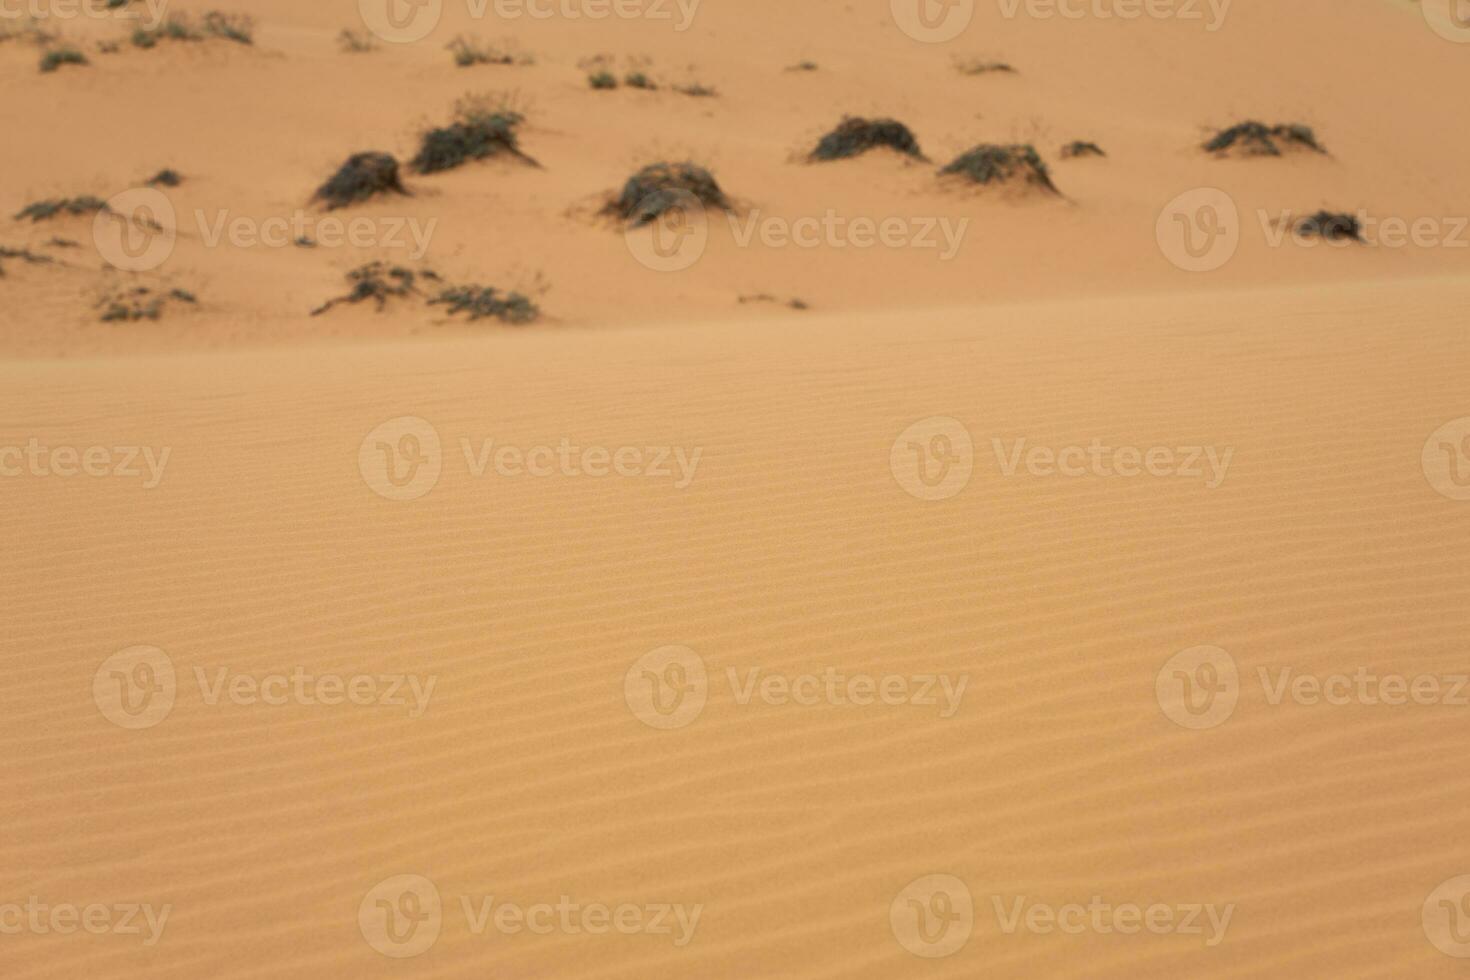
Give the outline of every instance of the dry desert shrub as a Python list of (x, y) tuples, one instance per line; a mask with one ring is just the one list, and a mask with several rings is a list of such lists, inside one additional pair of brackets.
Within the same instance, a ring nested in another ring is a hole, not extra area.
[(920, 149), (914, 134), (907, 126), (893, 119), (870, 119), (858, 117), (845, 117), (835, 129), (823, 136), (809, 156), (812, 161), (827, 161), (851, 158), (875, 148), (887, 148), (920, 160), (926, 159)]

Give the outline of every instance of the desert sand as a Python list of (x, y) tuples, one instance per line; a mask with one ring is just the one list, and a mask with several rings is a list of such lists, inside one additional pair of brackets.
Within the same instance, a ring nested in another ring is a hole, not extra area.
[[(454, 2), (426, 40), (345, 53), (337, 32), (365, 29), (355, 4), (253, 0), (253, 44), (214, 40), (97, 50), (127, 27), (71, 20), (62, 28), (92, 63), (41, 74), (29, 39), (0, 41), (0, 245), (52, 261), (0, 257), (0, 487), (6, 539), (0, 643), (0, 975), (19, 978), (380, 977), (612, 978), (1455, 977), (1470, 954), (1470, 787), (1455, 754), (1469, 727), (1470, 251), (1454, 245), (1470, 137), (1453, 114), (1470, 50), (1432, 31), (1415, 3), (1236, 0), (1216, 31), (1185, 19), (1038, 18), (980, 2), (963, 34), (940, 44), (907, 37), (888, 4), (703, 0), (685, 31), (648, 18), (476, 20)], [(407, 190), (339, 214), (438, 223), (421, 259), (391, 247), (211, 246), (192, 215), (327, 217), (310, 195), (352, 153), (377, 149), (403, 160), (466, 92), (513, 92), (526, 117), (519, 142), (539, 167), (501, 158), (404, 178)], [(969, 219), (958, 250), (743, 244), (723, 215), (688, 269), (657, 272), (634, 257), (651, 229), (625, 231), (596, 212), (642, 164), (689, 158), (711, 168), (742, 219)], [(90, 215), (11, 219), (34, 200), (123, 193), (165, 167), (179, 171), (168, 260), (138, 273), (110, 266)], [(526, 326), (468, 320), (410, 297), (309, 312), (347, 289), (344, 274), (376, 258), (533, 296), (543, 316)], [(1275, 244), (1257, 215), (1323, 209), (1435, 222), (1439, 240)], [(1215, 187), (1240, 209), (1238, 247), (1213, 269), (1190, 273), (1165, 239), (1171, 200)], [(937, 167), (985, 141), (1035, 144), (1061, 194), (999, 193), (938, 180)], [(928, 162), (881, 150), (825, 164), (802, 158), (844, 114), (893, 117), (913, 128)], [(1199, 149), (1211, 132), (1246, 119), (1309, 124), (1329, 152), (1223, 159)], [(98, 304), (134, 287), (190, 292), (155, 320), (103, 322)], [(456, 68), (444, 46), (459, 33), (510, 45), (531, 63)], [(586, 78), (598, 55), (620, 75), (639, 65), (660, 89), (593, 91)], [(1006, 61), (1015, 71), (964, 75), (964, 58)], [(1061, 159), (1070, 140), (1096, 141), (1106, 157)]]

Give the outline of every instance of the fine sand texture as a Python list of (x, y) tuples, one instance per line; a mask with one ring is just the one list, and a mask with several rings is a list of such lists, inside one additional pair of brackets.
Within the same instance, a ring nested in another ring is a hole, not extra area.
[[(4, 811), (0, 898), (173, 906), (160, 942), (110, 936), (5, 935), (7, 977), (204, 977), (1451, 977), (1462, 967), (1428, 940), (1420, 912), (1436, 886), (1470, 868), (1462, 826), (1470, 785), (1454, 764), (1467, 707), (1272, 702), (1256, 674), (1452, 676), (1465, 672), (1468, 505), (1437, 493), (1420, 460), (1427, 436), (1464, 409), (1465, 282), (1444, 280), (1338, 288), (1010, 306), (925, 315), (816, 316), (687, 327), (527, 333), (485, 341), (305, 348), (204, 360), (195, 355), (9, 364), (0, 369), (6, 440), (31, 432), (47, 445), (171, 447), (163, 480), (75, 477), (7, 483), (7, 628), (0, 644)], [(1061, 447), (1097, 438), (1113, 446), (1230, 448), (1224, 480), (1005, 472), (991, 441)], [(485, 898), (503, 902), (703, 906), (693, 937), (515, 932), (471, 927)], [(693, 480), (474, 472), (462, 448), (558, 446), (701, 449)], [(1094, 902), (1232, 908), (1225, 935), (1005, 932), (995, 909)], [(319, 675), (435, 678), (428, 705), (279, 703), (206, 695), (224, 676)], [(966, 678), (959, 706), (741, 697), (751, 671), (788, 678), (831, 670), (847, 675)], [(909, 882), (938, 873), (963, 881), (974, 903), (967, 943), (943, 959), (912, 954), (889, 915)], [(442, 903), (433, 944), (410, 959), (379, 955), (359, 908), (378, 885), (406, 874), (432, 882)], [(955, 420), (973, 437), (972, 471), (954, 494), (932, 501), (890, 457), (902, 431), (935, 415)], [(1228, 652), (1240, 674), (1233, 714), (1192, 730), (1157, 687), (1171, 657), (1204, 645)], [(93, 683), (106, 658), (139, 645), (158, 649), (178, 674), (169, 712), (134, 729)], [(671, 645), (709, 674), (696, 716), (650, 712), (629, 670)], [(433, 485), (387, 483), (373, 453), (386, 419), (418, 416), (441, 442)]]
[[(241, 0), (219, 21), (193, 0), (168, 5), (200, 37), (132, 37), (136, 0), (99, 17), (0, 27), (0, 819), (0, 977), (119, 980), (441, 978), (472, 980), (969, 980), (973, 978), (1451, 978), (1470, 965), (1470, 782), (1459, 757), (1470, 728), (1470, 181), (1470, 132), (1456, 114), (1470, 59), (1442, 0), (1073, 1), (1065, 18), (1020, 1), (879, 0), (621, 0), (648, 16), (573, 16), (612, 1), (520, 0), (388, 0), (401, 15), (438, 11), (422, 40), (374, 37), (374, 0)], [(609, 212), (628, 178), (651, 163), (707, 167), (729, 211), (678, 206), (644, 224)], [(426, 130), (449, 125), (458, 106), (513, 114), (517, 150), (427, 173), (411, 167)], [(332, 210), (314, 194), (354, 153), (394, 156), (403, 188)], [(881, 148), (829, 162), (808, 155), (847, 116), (901, 121), (922, 155)], [(982, 186), (939, 170), (977, 145), (1004, 147), (1010, 176)], [(1280, 153), (1205, 150), (1218, 130), (1258, 120)], [(1337, 213), (1361, 221), (1358, 238), (1309, 236)], [(510, 62), (456, 66), (454, 38)], [(946, 9), (969, 18), (953, 38), (924, 38)], [(38, 64), (68, 46), (88, 63)], [(1102, 16), (1145, 5), (1177, 16)]]

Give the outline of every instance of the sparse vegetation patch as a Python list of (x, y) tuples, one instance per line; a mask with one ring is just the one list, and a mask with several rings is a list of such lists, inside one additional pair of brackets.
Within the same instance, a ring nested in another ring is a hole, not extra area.
[(1325, 148), (1320, 144), (1311, 128), (1300, 124), (1281, 124), (1269, 126), (1257, 121), (1247, 121), (1223, 130), (1203, 144), (1203, 149), (1212, 153), (1248, 156), (1281, 156), (1287, 150), (1305, 150), (1318, 153), (1326, 153)]
[(1091, 156), (1105, 157), (1106, 153), (1095, 143), (1081, 140), (1072, 142), (1062, 147), (1060, 154), (1063, 159)]
[(197, 298), (190, 292), (180, 289), (173, 289), (161, 293), (148, 287), (140, 286), (132, 289), (112, 294), (101, 301), (98, 306), (102, 311), (100, 319), (105, 322), (127, 322), (145, 320), (158, 320), (168, 305), (179, 303), (197, 305)]
[(1047, 167), (1033, 146), (1026, 144), (999, 145), (993, 144), (981, 144), (961, 155), (940, 171), (940, 175), (961, 177), (975, 184), (1008, 184), (1018, 181), (1054, 194), (1058, 192), (1050, 177)]
[(496, 45), (463, 35), (459, 35), (450, 42), (447, 47), (451, 51), (455, 64), (461, 67), (472, 67), (478, 65), (519, 65), (530, 64), (533, 60), (528, 55), (515, 51), (510, 44)]
[[(32, 252), (27, 249), (16, 249), (0, 245), (0, 260), (11, 259), (22, 260), (29, 264), (45, 264), (53, 261), (49, 256), (41, 255)], [(3, 261), (0, 261), (0, 278), (5, 276)]]
[(50, 73), (65, 65), (85, 66), (91, 64), (81, 51), (71, 46), (65, 46), (47, 50), (41, 58), (39, 66), (41, 72)]
[(522, 113), (512, 107), (508, 99), (492, 99), (484, 96), (461, 99), (455, 109), (455, 120), (446, 126), (432, 129), (423, 134), (420, 150), (410, 165), (415, 172), (426, 174), (452, 169), (469, 161), (504, 155), (515, 157), (534, 166), (539, 166), (536, 161), (524, 153), (519, 146), (516, 129), (524, 120)]
[(1008, 63), (997, 61), (974, 58), (957, 59), (955, 63), (957, 70), (963, 74), (972, 76), (990, 73), (1016, 73), (1016, 69)]
[(91, 214), (108, 209), (106, 202), (94, 196), (86, 195), (73, 198), (65, 198), (44, 200), (31, 203), (14, 216), (17, 220), (30, 219), (33, 223), (63, 215), (68, 216), (77, 216)]
[(312, 200), (324, 202), (330, 211), (358, 203), (380, 194), (393, 193), (407, 195), (407, 191), (402, 185), (399, 173), (399, 163), (392, 155), (379, 152), (365, 152), (352, 155), (334, 175), (315, 192)]
[(364, 30), (342, 29), (337, 38), (339, 46), (345, 53), (368, 53), (376, 50), (378, 46), (376, 41), (371, 34)]
[(346, 274), (353, 287), (346, 295), (332, 299), (312, 311), (313, 316), (323, 314), (338, 305), (372, 301), (381, 313), (390, 300), (419, 297), (429, 305), (446, 305), (451, 315), (465, 313), (470, 321), (491, 318), (514, 324), (530, 323), (540, 316), (539, 308), (527, 297), (517, 292), (503, 292), (492, 287), (447, 285), (439, 275), (430, 270), (415, 270), (378, 261), (357, 268)]
[(539, 308), (527, 297), (517, 292), (503, 292), (491, 287), (473, 285), (446, 288), (429, 301), (430, 305), (441, 304), (446, 305), (450, 315), (465, 313), (470, 321), (491, 318), (518, 325), (532, 322), (540, 316)]
[(710, 171), (691, 162), (676, 163), (660, 162), (642, 168), (627, 181), (618, 197), (605, 209), (635, 226), (647, 224), (692, 196), (704, 206), (728, 210), (732, 207), (730, 202)]
[(1360, 221), (1355, 215), (1322, 210), (1300, 219), (1296, 224), (1296, 229), (1299, 234), (1318, 237), (1329, 240), (1352, 240), (1364, 243), (1363, 231)]
[(134, 30), (130, 40), (137, 47), (149, 50), (162, 41), (180, 41), (197, 42), (217, 38), (247, 45), (253, 44), (253, 21), (249, 16), (210, 11), (198, 23), (184, 15), (173, 15), (151, 28), (140, 27)]
[(869, 119), (857, 117), (845, 117), (835, 129), (823, 136), (808, 158), (815, 161), (828, 161), (855, 157), (877, 147), (885, 147), (920, 160), (925, 159), (912, 132), (904, 124), (892, 119)]

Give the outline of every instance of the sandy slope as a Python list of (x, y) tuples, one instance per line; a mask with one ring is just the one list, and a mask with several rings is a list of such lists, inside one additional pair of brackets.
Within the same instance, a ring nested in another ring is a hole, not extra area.
[[(173, 905), (158, 945), (120, 936), (2, 936), (4, 975), (15, 977), (1179, 977), (1450, 977), (1462, 968), (1425, 939), (1420, 908), (1438, 883), (1470, 870), (1462, 826), (1470, 785), (1455, 762), (1467, 707), (1269, 704), (1254, 671), (1463, 673), (1470, 506), (1435, 493), (1419, 463), (1428, 433), (1464, 413), (1465, 282), (1450, 280), (1354, 287), (1006, 307), (916, 315), (822, 316), (657, 330), (535, 332), (464, 342), (0, 366), (3, 442), (170, 447), (164, 479), (8, 479), (0, 708), (4, 837), (0, 845), (0, 899)], [(703, 904), (694, 940), (677, 949), (666, 936), (472, 934), (459, 896), (504, 900)], [(1117, 902), (1234, 905), (1225, 941), (1210, 948), (1196, 935), (1005, 935), (991, 901)], [(723, 677), (755, 667), (774, 673), (966, 674), (969, 684), (952, 718), (931, 707), (738, 703)], [(192, 671), (414, 674), (438, 678), (428, 707), (207, 704)], [(1210, 446), (1235, 450), (1226, 480), (1003, 475), (991, 439), (1049, 445)], [(554, 446), (564, 437), (580, 445), (701, 448), (694, 479), (471, 476), (459, 442)], [(906, 953), (889, 927), (889, 905), (909, 881), (938, 872), (965, 880), (977, 907), (973, 936), (954, 956), (930, 960)], [(1154, 678), (1173, 654), (1202, 644), (1229, 650), (1243, 677), (1235, 714), (1213, 730), (1186, 731), (1163, 714)], [(411, 960), (380, 957), (360, 932), (357, 909), (376, 883), (406, 873), (433, 880), (446, 907), (438, 942)], [(121, 730), (92, 701), (92, 681), (105, 657), (140, 643), (166, 650), (180, 677), (173, 711), (153, 728)], [(429, 420), (444, 443), (439, 483), (420, 500), (388, 501), (364, 482), (359, 445), (384, 420), (410, 414)], [(911, 497), (890, 470), (890, 445), (916, 419), (959, 419), (976, 442), (969, 485), (942, 502)], [(711, 672), (704, 713), (682, 729), (649, 728), (625, 702), (625, 672), (650, 650), (688, 646)]]
[[(48, 355), (341, 338), (462, 335), (467, 329), (423, 310), (384, 319), (344, 312), (310, 321), (302, 314), (342, 291), (342, 274), (372, 257), (402, 258), (406, 249), (208, 247), (194, 212), (260, 221), (293, 213), (350, 153), (376, 148), (411, 158), (424, 125), (445, 122), (453, 102), (468, 91), (514, 91), (530, 113), (524, 143), (543, 169), (494, 162), (409, 181), (415, 196), (353, 209), (374, 220), (437, 221), (424, 262), (457, 280), (547, 290), (542, 303), (557, 323), (676, 322), (741, 315), (740, 294), (798, 297), (820, 310), (962, 306), (1009, 299), (1425, 276), (1463, 269), (1467, 250), (1417, 247), (1340, 250), (1269, 247), (1255, 214), (1328, 207), (1408, 220), (1470, 214), (1462, 173), (1470, 138), (1445, 106), (1464, 81), (1464, 48), (1433, 35), (1413, 4), (1384, 0), (1236, 0), (1218, 31), (1185, 20), (1006, 19), (998, 2), (978, 2), (970, 29), (948, 44), (918, 44), (895, 27), (886, 2), (703, 1), (686, 32), (665, 21), (471, 20), (458, 0), (426, 41), (358, 55), (338, 51), (337, 31), (359, 25), (355, 4), (258, 0), (238, 6), (259, 22), (253, 49), (222, 42), (93, 55), (93, 66), (38, 74), (35, 49), (18, 41), (0, 44), (7, 96), (0, 104), (0, 129), (23, 137), (0, 144), (0, 245), (31, 245), (67, 267), (12, 267), (0, 289), (0, 351)], [(969, 220), (959, 251), (945, 262), (931, 248), (741, 247), (721, 220), (701, 261), (682, 273), (655, 273), (633, 261), (621, 235), (586, 216), (644, 162), (688, 156), (709, 165), (745, 212), (785, 221), (823, 217)], [(82, 218), (31, 226), (8, 218), (36, 198), (92, 193), (108, 198), (167, 166), (187, 177), (170, 195), (180, 217), (179, 246), (164, 267), (141, 278), (197, 292), (203, 308), (128, 328), (96, 323), (95, 295), (134, 281), (103, 266), (94, 251), (50, 248), (55, 235), (87, 243), (91, 226)], [(1033, 141), (1051, 163), (1066, 199), (1027, 206), (940, 188), (933, 167), (885, 155), (821, 167), (796, 162), (844, 113), (892, 114), (911, 126), (936, 165), (981, 141)], [(1201, 185), (1227, 190), (1248, 220), (1236, 259), (1205, 278), (1175, 269), (1155, 244), (1155, 220), (1173, 197)], [(1204, 132), (1248, 118), (1313, 124), (1333, 156), (1214, 161), (1197, 150)], [(591, 92), (578, 62), (598, 54), (645, 61), (664, 91)], [(514, 43), (537, 60), (530, 66), (456, 69), (443, 45), (458, 33)], [(966, 77), (953, 64), (966, 56), (1008, 61), (1019, 74)], [(1096, 140), (1108, 159), (1058, 160), (1058, 147), (1074, 139)], [(718, 88), (719, 98), (688, 98), (666, 87), (695, 80)], [(122, 34), (118, 28), (65, 29), (84, 45)], [(803, 58), (819, 63), (817, 72), (785, 71)], [(197, 11), (216, 4), (180, 0), (172, 10)]]

